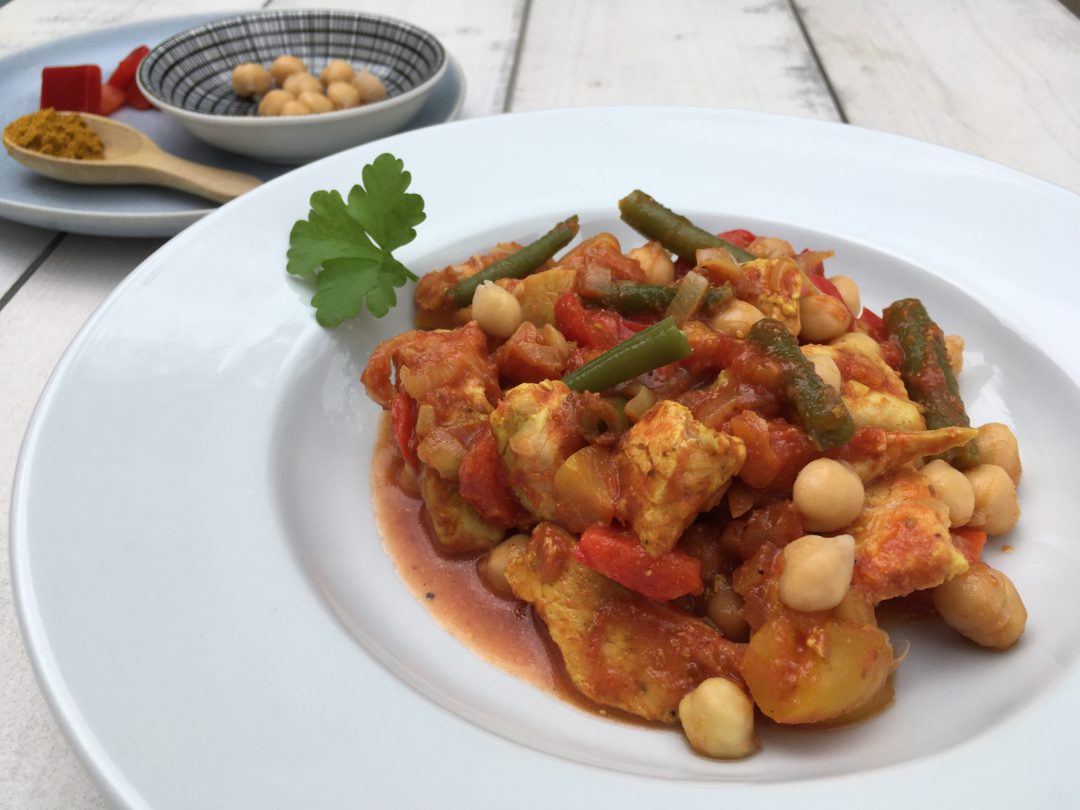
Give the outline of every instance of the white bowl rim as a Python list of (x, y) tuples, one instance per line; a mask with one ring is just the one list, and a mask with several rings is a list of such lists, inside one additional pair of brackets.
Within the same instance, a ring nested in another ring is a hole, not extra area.
[[(231, 126), (279, 127), (301, 129), (319, 125), (324, 122), (371, 116), (429, 93), (449, 68), (448, 51), (439, 38), (426, 29), (413, 23), (392, 16), (342, 9), (271, 9), (234, 14), (177, 33), (157, 45), (147, 54), (136, 73), (136, 84), (148, 101), (161, 111), (193, 121)], [(328, 13), (349, 17), (388, 22), (414, 30), (427, 37), (438, 47), (439, 61), (433, 73), (422, 82), (404, 93), (376, 102), (352, 108), (302, 116), (270, 116), (213, 114), (197, 112), (169, 103), (148, 88), (142, 80), (143, 64), (158, 49), (196, 31), (257, 17), (275, 16), (282, 17), (303, 17), (315, 13)]]

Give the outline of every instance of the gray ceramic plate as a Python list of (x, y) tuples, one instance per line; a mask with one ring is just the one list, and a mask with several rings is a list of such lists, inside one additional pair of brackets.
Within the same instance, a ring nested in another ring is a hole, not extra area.
[[(214, 209), (206, 201), (179, 191), (145, 186), (80, 186), (62, 183), (32, 173), (0, 151), (0, 217), (40, 227), (104, 236), (172, 236)], [(0, 60), (0, 125), (37, 109), (42, 66), (99, 63), (105, 76), (134, 48), (143, 43), (152, 47), (177, 32), (220, 18), (221, 14), (167, 18), (106, 29), (27, 49)], [(269, 181), (292, 168), (240, 157), (201, 142), (159, 111), (137, 111), (126, 107), (113, 116), (147, 133), (164, 149), (187, 159), (248, 173)], [(403, 128), (403, 132), (453, 120), (458, 116), (465, 97), (465, 77), (459, 64), (451, 57), (449, 68), (416, 116)]]

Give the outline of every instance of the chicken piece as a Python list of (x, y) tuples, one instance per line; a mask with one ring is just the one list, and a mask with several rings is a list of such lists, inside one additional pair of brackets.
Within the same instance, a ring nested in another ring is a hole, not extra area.
[(879, 428), (860, 428), (852, 440), (827, 455), (851, 464), (865, 484), (926, 456), (939, 455), (953, 448), (964, 446), (979, 432), (972, 428), (948, 427), (934, 430), (925, 430), (911, 433), (890, 431)]
[(715, 286), (729, 281), (734, 288), (737, 298), (753, 305), (767, 317), (781, 321), (794, 336), (800, 332), (799, 300), (802, 292), (802, 272), (797, 262), (790, 257), (762, 258), (739, 265), (732, 262), (727, 252), (717, 253), (715, 248), (697, 251), (698, 268)]
[(449, 266), (441, 270), (430, 272), (421, 277), (416, 287), (415, 298), (418, 309), (425, 312), (434, 312), (454, 308), (446, 296), (448, 289), (461, 281), (474, 275), (497, 261), (518, 251), (522, 246), (514, 242), (498, 244), (486, 254), (475, 255), (461, 263)]
[(558, 261), (558, 267), (579, 271), (602, 269), (610, 272), (612, 280), (623, 280), (646, 284), (647, 278), (638, 261), (623, 254), (618, 239), (610, 232), (601, 232), (581, 242)]
[[(388, 408), (396, 390), (407, 394), (416, 402), (416, 420), (417, 456), (423, 462), (435, 466), (443, 477), (454, 479), (460, 461), (478, 430), (484, 427), (500, 392), (496, 367), (487, 352), (487, 339), (474, 321), (458, 329), (426, 332), (412, 331), (378, 344), (361, 378), (370, 397)], [(397, 385), (391, 383), (391, 370), (396, 370)]]
[(848, 530), (856, 540), (856, 559), (853, 583), (867, 589), (875, 603), (915, 591), (935, 587), (968, 569), (968, 563), (950, 540), (948, 507), (934, 492), (927, 479), (911, 467), (904, 467), (890, 473), (867, 487), (863, 511)]
[(646, 413), (621, 439), (618, 449), (617, 463), (619, 468), (620, 498), (617, 507), (619, 517), (639, 538), (646, 551), (653, 557), (660, 557), (674, 547), (680, 536), (698, 514), (716, 506), (733, 476), (739, 472), (746, 458), (745, 447), (740, 439), (714, 431), (697, 421), (687, 407), (669, 400), (660, 402)]
[(507, 479), (511, 489), (524, 507), (538, 520), (556, 520), (555, 475), (560, 466), (575, 452), (587, 444), (577, 415), (577, 398), (562, 381), (550, 380), (535, 384), (522, 384), (507, 392), (490, 417), (490, 425), (507, 472)]
[(880, 427), (887, 430), (911, 432), (925, 430), (926, 426), (921, 410), (909, 397), (900, 376), (879, 356), (870, 356), (845, 346), (809, 344), (801, 348), (806, 357), (825, 356), (834, 360), (840, 372), (842, 381), (842, 398), (857, 427)]
[(517, 597), (532, 604), (561, 653), (572, 684), (587, 697), (602, 705), (616, 708), (649, 720), (675, 724), (679, 700), (709, 677), (725, 677), (744, 687), (738, 671), (742, 649), (705, 623), (667, 604), (654, 602), (623, 587), (573, 560), (574, 538), (555, 525), (546, 523), (537, 526), (528, 544), (516, 550), (506, 569), (506, 577)]
[(449, 552), (464, 553), (488, 549), (498, 544), (506, 535), (506, 531), (493, 525), (480, 515), (459, 493), (457, 483), (443, 479), (432, 467), (423, 466), (419, 476), (420, 493), (437, 542)]

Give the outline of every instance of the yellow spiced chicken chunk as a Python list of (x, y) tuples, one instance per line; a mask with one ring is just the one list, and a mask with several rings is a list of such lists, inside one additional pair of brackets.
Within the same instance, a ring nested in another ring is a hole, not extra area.
[(686, 407), (674, 401), (663, 401), (651, 409), (622, 438), (617, 456), (621, 491), (618, 506), (619, 517), (637, 535), (646, 551), (653, 557), (659, 557), (673, 548), (681, 535), (698, 514), (717, 505), (732, 477), (741, 469), (746, 457), (745, 447), (740, 439), (710, 429), (697, 421)]

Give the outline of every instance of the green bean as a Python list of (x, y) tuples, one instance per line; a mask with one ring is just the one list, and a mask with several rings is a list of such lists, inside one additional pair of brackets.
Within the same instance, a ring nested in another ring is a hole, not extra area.
[(696, 263), (696, 250), (704, 248), (726, 248), (739, 263), (753, 261), (756, 257), (740, 247), (694, 225), (689, 219), (671, 211), (640, 190), (635, 190), (619, 202), (621, 218), (636, 231), (649, 239), (657, 241), (666, 249), (688, 262)]
[[(665, 312), (676, 294), (676, 285), (660, 285), (638, 284), (631, 282), (615, 282), (598, 295), (592, 297), (600, 303), (602, 307), (616, 311), (624, 315), (651, 314), (661, 314)], [(728, 282), (720, 286), (710, 286), (701, 308), (712, 315), (734, 299), (734, 290)]]
[[(883, 317), (888, 334), (901, 348), (904, 354), (901, 375), (910, 397), (923, 407), (927, 429), (933, 429), (956, 426), (970, 427), (970, 421), (959, 392), (959, 387), (950, 365), (942, 331), (929, 316), (923, 304), (918, 299), (910, 298), (896, 301), (885, 309)], [(946, 459), (962, 468), (970, 467), (979, 463), (977, 448), (973, 441), (944, 455)]]
[(463, 307), (470, 304), (476, 288), (485, 281), (494, 281), (505, 278), (522, 278), (534, 272), (544, 265), (554, 254), (572, 240), (579, 230), (578, 217), (575, 215), (556, 225), (546, 234), (512, 254), (495, 262), (480, 272), (461, 281), (447, 290), (447, 296), (456, 307)]
[(797, 341), (780, 321), (768, 318), (755, 322), (748, 334), (748, 340), (762, 350), (780, 366), (784, 396), (795, 408), (811, 441), (820, 450), (842, 445), (853, 437), (855, 430), (854, 422), (842, 399), (834, 389), (823, 382), (808, 359), (802, 354)]
[(670, 317), (659, 322), (623, 341), (578, 369), (564, 376), (562, 381), (573, 390), (598, 392), (607, 390), (639, 375), (680, 359), (690, 354), (691, 349), (685, 334), (677, 328)]

